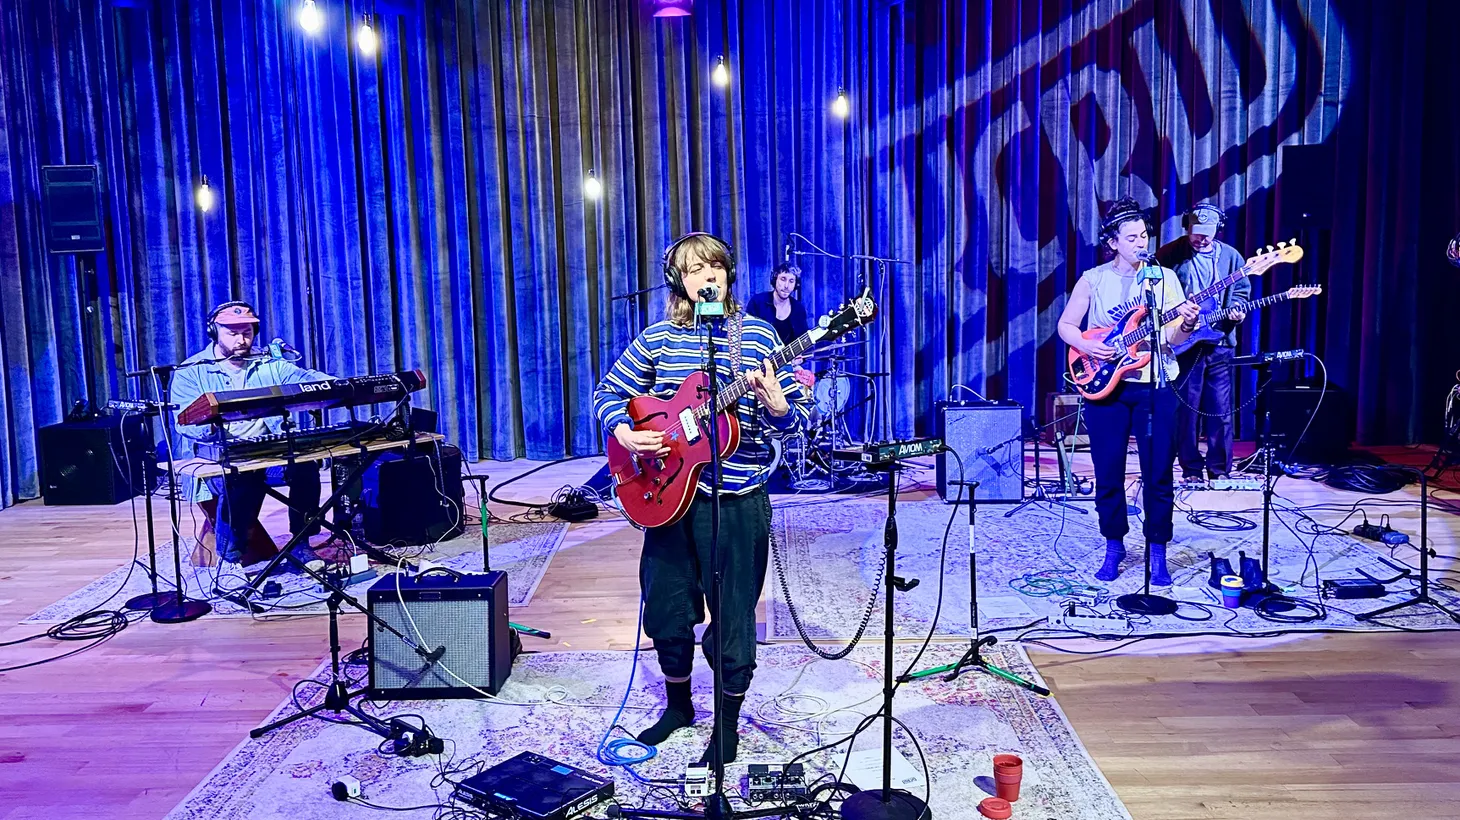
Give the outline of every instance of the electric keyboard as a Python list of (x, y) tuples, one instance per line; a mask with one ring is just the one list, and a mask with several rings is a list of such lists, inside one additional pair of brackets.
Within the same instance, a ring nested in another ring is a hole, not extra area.
[(276, 433), (248, 438), (241, 438), (218, 442), (199, 442), (195, 447), (196, 455), (205, 460), (218, 462), (285, 457), (291, 452), (299, 454), (331, 447), (360, 439), (368, 435), (373, 439), (385, 438), (385, 424), (362, 421), (349, 421), (344, 423), (300, 430), (295, 430), (292, 434)]
[(410, 393), (424, 389), (427, 377), (419, 369), (395, 373), (205, 393), (178, 414), (178, 423), (188, 425), (231, 422), (286, 415), (293, 412), (339, 408), (398, 401)]

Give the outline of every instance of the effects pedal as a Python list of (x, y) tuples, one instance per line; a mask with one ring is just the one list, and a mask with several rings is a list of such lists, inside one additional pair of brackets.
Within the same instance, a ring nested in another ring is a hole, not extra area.
[(747, 797), (753, 800), (776, 799), (785, 799), (806, 794), (807, 789), (803, 764), (795, 763), (788, 766), (780, 764), (752, 764), (748, 765)]
[(574, 489), (568, 491), (559, 499), (552, 502), (547, 509), (549, 514), (564, 521), (573, 522), (579, 522), (596, 518), (598, 514), (597, 506), (586, 498), (580, 490)]
[(709, 764), (693, 763), (686, 767), (683, 784), (685, 797), (700, 798), (711, 796), (712, 787), (710, 769)]
[(1381, 584), (1373, 581), (1362, 579), (1334, 579), (1322, 581), (1321, 595), (1325, 598), (1342, 599), (1354, 599), (1377, 598), (1382, 597), (1387, 594), (1386, 588)]

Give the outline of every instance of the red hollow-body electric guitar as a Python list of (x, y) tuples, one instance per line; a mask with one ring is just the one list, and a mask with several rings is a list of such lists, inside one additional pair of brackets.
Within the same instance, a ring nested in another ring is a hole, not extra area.
[[(640, 527), (660, 527), (679, 521), (692, 503), (698, 478), (712, 457), (709, 423), (717, 423), (721, 458), (732, 454), (740, 444), (740, 422), (734, 411), (739, 400), (752, 389), (744, 373), (720, 388), (718, 406), (711, 412), (708, 378), (703, 371), (686, 378), (673, 397), (665, 399), (642, 395), (628, 400), (627, 411), (634, 429), (664, 432), (669, 453), (661, 458), (635, 456), (610, 435), (605, 446), (610, 472), (615, 481), (615, 492), (626, 515)], [(854, 328), (868, 324), (876, 314), (876, 306), (866, 293), (823, 318), (818, 326), (771, 354), (772, 366), (777, 369), (807, 353), (817, 343), (833, 340)]]

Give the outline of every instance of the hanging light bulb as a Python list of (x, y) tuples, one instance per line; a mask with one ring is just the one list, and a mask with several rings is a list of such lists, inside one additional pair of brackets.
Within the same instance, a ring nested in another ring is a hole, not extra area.
[(714, 85), (721, 88), (726, 88), (730, 83), (730, 73), (724, 56), (723, 55), (718, 58), (717, 63), (712, 71), (711, 80)]
[(378, 38), (376, 32), (372, 26), (369, 15), (363, 15), (356, 35), (358, 48), (362, 55), (369, 57), (374, 56), (378, 47)]
[(602, 185), (595, 175), (594, 169), (589, 169), (583, 183), (583, 193), (586, 198), (590, 200), (596, 201), (601, 198), (603, 190)]
[(205, 174), (195, 192), (195, 200), (198, 207), (201, 211), (206, 212), (210, 211), (215, 203), (215, 198), (214, 193), (210, 186)]
[(831, 107), (831, 111), (833, 115), (841, 119), (846, 119), (850, 113), (850, 102), (844, 90), (839, 89), (838, 93), (832, 102)]
[(315, 0), (303, 0), (297, 15), (297, 20), (301, 28), (306, 34), (313, 35), (319, 32), (323, 26), (324, 19), (316, 4)]

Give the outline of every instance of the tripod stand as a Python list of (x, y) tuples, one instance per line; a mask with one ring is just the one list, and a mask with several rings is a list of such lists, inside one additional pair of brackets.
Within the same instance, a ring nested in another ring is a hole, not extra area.
[[(423, 727), (418, 728), (396, 720), (387, 721), (365, 712), (353, 703), (353, 699), (366, 691), (362, 689), (351, 692), (340, 672), (341, 659), (338, 623), (339, 605), (346, 595), (335, 587), (327, 599), (331, 661), (331, 679), (322, 702), (274, 722), (251, 730), (250, 737), (255, 739), (269, 732), (303, 718), (315, 716), (322, 711), (347, 714), (366, 730), (384, 739), (395, 741), (394, 753), (411, 756), (441, 753), (444, 743)], [(445, 653), (444, 646), (424, 655), (428, 662), (422, 674)]]
[(974, 528), (977, 508), (976, 491), (978, 484), (974, 482), (966, 482), (970, 489), (969, 523), (970, 646), (963, 656), (955, 663), (909, 673), (898, 678), (899, 683), (946, 673), (945, 681), (952, 681), (970, 669), (981, 671), (1027, 689), (1041, 696), (1048, 697), (1051, 693), (1048, 689), (988, 662), (981, 654), (981, 649), (998, 643), (995, 635), (980, 637), (977, 598), (977, 557)]
[(1357, 620), (1370, 620), (1398, 610), (1421, 604), (1427, 604), (1439, 610), (1456, 622), (1460, 622), (1460, 614), (1450, 609), (1430, 595), (1429, 586), (1428, 561), (1432, 551), (1427, 541), (1428, 479), (1424, 471), (1409, 467), (1402, 468), (1416, 473), (1419, 479), (1421, 496), (1421, 523), (1419, 549), (1420, 553), (1420, 585), (1417, 594), (1409, 600), (1356, 616)]
[[(1033, 494), (1005, 513), (1003, 517), (1008, 518), (1030, 506), (1041, 503), (1074, 511), (1080, 514), (1089, 514), (1087, 510), (1064, 500), (1069, 497), (1061, 489), (1052, 493), (1046, 490), (1046, 486), (1042, 479), (1040, 443), (1040, 428), (1036, 428), (1034, 437), (1034, 455), (1035, 477)], [(1065, 477), (1061, 476), (1061, 484), (1066, 483)], [(981, 448), (980, 453), (991, 448)], [(1063, 458), (1061, 458), (1061, 468), (1063, 472)], [(1022, 434), (1019, 440), (1023, 440)]]

